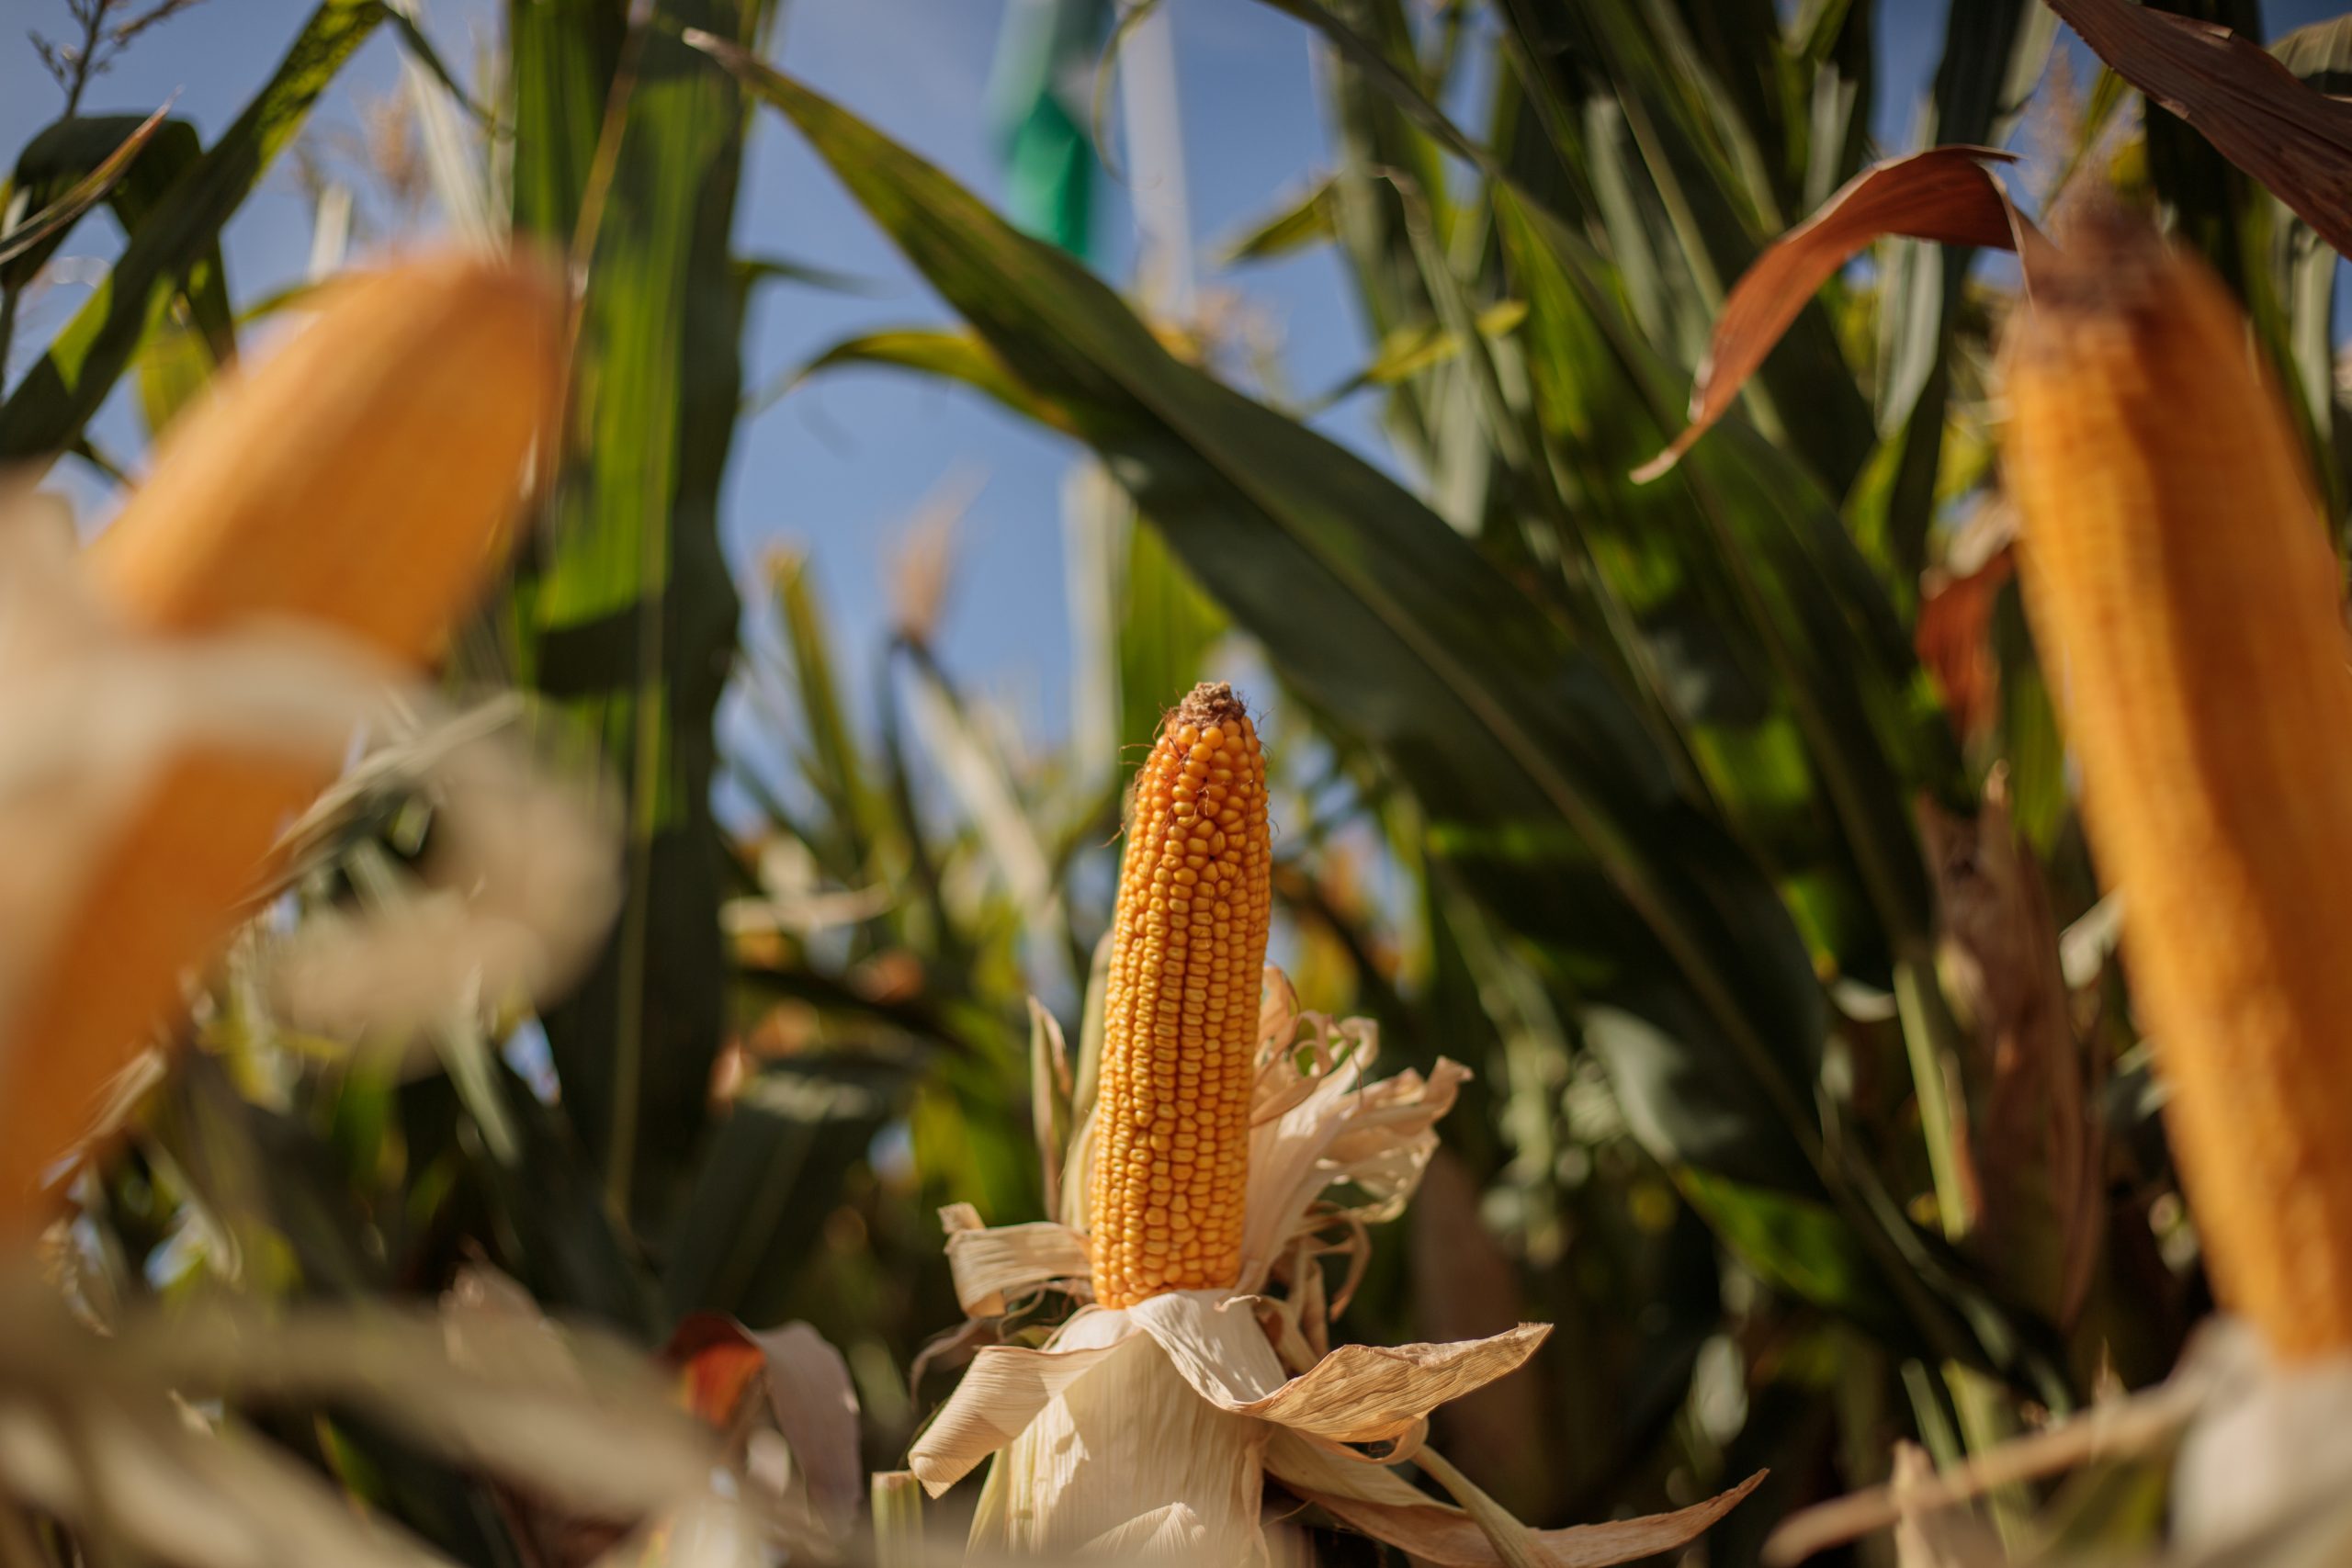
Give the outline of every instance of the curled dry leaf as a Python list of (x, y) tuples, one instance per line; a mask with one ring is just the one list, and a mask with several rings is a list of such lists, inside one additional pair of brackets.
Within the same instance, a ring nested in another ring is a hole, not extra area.
[[(1266, 1453), (1267, 1471), (1288, 1489), (1363, 1531), (1407, 1551), (1413, 1558), (1449, 1568), (1503, 1568), (1504, 1559), (1467, 1512), (1427, 1495), (1389, 1468), (1284, 1432), (1272, 1438)], [(1676, 1512), (1556, 1529), (1525, 1531), (1521, 1539), (1538, 1568), (1603, 1568), (1671, 1551), (1697, 1539), (1762, 1483), (1763, 1472), (1711, 1499)]]
[(1663, 476), (1722, 415), (1815, 292), (1863, 247), (1883, 237), (1896, 236), (2007, 250), (2020, 248), (2032, 226), (2015, 209), (1991, 165), (2014, 161), (2010, 154), (1988, 147), (1944, 146), (1876, 164), (1848, 182), (1812, 217), (1766, 247), (1731, 291), (1694, 379), (1688, 427), (1657, 457), (1634, 472), (1644, 482)]
[(2261, 182), (2339, 252), (2352, 254), (2352, 102), (2310, 88), (2267, 50), (2222, 27), (2120, 0), (2049, 0), (2050, 6), (2116, 73), (2198, 130), (2222, 155)]
[(786, 1502), (813, 1519), (820, 1530), (837, 1543), (846, 1540), (855, 1524), (866, 1484), (860, 1457), (859, 1404), (847, 1361), (812, 1325), (797, 1321), (761, 1333), (718, 1314), (695, 1312), (679, 1322), (662, 1358), (681, 1370), (688, 1408), (707, 1426), (721, 1432), (744, 1432), (753, 1413), (747, 1404), (755, 1388), (764, 1394), (763, 1404), (791, 1459), (791, 1482)]
[(947, 1233), (946, 1250), (961, 1308), (971, 1317), (1001, 1316), (1007, 1311), (1007, 1293), (1021, 1293), (1048, 1283), (1066, 1280), (1074, 1291), (1081, 1288), (1091, 1264), (1084, 1236), (1056, 1222), (1036, 1222), (989, 1228), (982, 1226), (977, 1211), (967, 1202), (944, 1207), (940, 1215)]

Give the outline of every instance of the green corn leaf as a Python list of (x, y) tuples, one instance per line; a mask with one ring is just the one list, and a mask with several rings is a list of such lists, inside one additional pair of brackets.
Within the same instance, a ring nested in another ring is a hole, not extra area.
[[(1905, 610), (1915, 607), (1939, 487), (1940, 460), (1951, 391), (1951, 356), (1972, 250), (1897, 238), (1881, 246), (1875, 403), (1881, 442), (1870, 466), (1848, 499), (1847, 513), (1856, 538), (1879, 567), (1891, 596)], [(1917, 145), (2002, 145), (2015, 128), (2028, 96), (2043, 73), (2055, 39), (2055, 19), (2040, 0), (1998, 0), (1950, 17), (1931, 100), (1914, 136)]]
[(1335, 216), (1335, 177), (1327, 175), (1316, 181), (1299, 197), (1218, 247), (1218, 258), (1226, 266), (1275, 259), (1333, 240), (1338, 235)]
[(969, 331), (907, 327), (860, 333), (833, 344), (800, 366), (783, 373), (746, 402), (746, 413), (763, 412), (812, 378), (827, 370), (862, 366), (891, 367), (962, 382), (989, 396), (1016, 413), (1048, 423), (1057, 417), (1008, 370), (1001, 360), (987, 344)]
[(695, 1173), (662, 1284), (672, 1314), (713, 1310), (751, 1322), (773, 1321), (785, 1314), (789, 1292), (809, 1268), (845, 1181), (904, 1094), (907, 1074), (899, 1065), (858, 1057), (807, 1060), (761, 1075), (739, 1096)]
[(713, 0), (662, 0), (641, 32), (631, 35), (623, 0), (515, 0), (507, 12), (514, 96), (514, 227), (585, 262), (569, 430), (548, 516), (519, 570), (506, 613), (514, 671), (625, 785), (628, 798), (628, 896), (616, 932), (583, 985), (546, 1020), (566, 1104), (620, 1212), (655, 1239), (677, 1205), (705, 1122), (710, 1074), (724, 1027), (724, 957), (718, 919), (722, 854), (707, 796), (715, 767), (714, 709), (735, 644), (738, 602), (718, 543), (717, 502), (741, 397), (740, 344), (748, 281), (729, 252), (746, 116), (736, 86), (674, 36), (681, 26), (718, 26), (745, 42), (757, 36), (768, 7)]
[[(1599, 63), (1610, 84), (1630, 155), (1622, 159), (1627, 209), (1659, 235), (1650, 248), (1667, 276), (1713, 319), (1731, 284), (1786, 222), (1754, 129), (1741, 120), (1689, 34), (1662, 24), (1662, 7), (1625, 0), (1567, 5), (1559, 0), (1509, 0), (1506, 9), (1517, 49), (1542, 72), (1548, 91), (1565, 103), (1581, 96), (1567, 81), (1583, 60)], [(1761, 423), (1805, 463), (1831, 493), (1842, 493), (1867, 457), (1872, 438), (1867, 409), (1838, 349), (1827, 314), (1817, 303), (1808, 306), (1751, 388), (1751, 403)]]
[(851, 732), (833, 665), (831, 643), (805, 558), (796, 554), (780, 556), (770, 563), (769, 577), (778, 615), (786, 636), (807, 745), (802, 762), (803, 775), (823, 807), (830, 829), (811, 849), (832, 852), (826, 870), (845, 886), (859, 886), (869, 874), (875, 841), (880, 833), (879, 805)]

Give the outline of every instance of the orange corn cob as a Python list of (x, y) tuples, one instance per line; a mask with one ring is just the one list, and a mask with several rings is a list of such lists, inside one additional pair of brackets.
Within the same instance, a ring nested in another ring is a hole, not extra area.
[(2286, 1358), (2352, 1348), (2352, 968), (2341, 951), (2352, 926), (2352, 678), (2326, 527), (2278, 393), (2254, 357), (2245, 320), (2208, 269), (2117, 214), (2094, 215), (2046, 274), (2037, 268), (2007, 344), (2007, 479), (2022, 513), (2028, 603), (2083, 773), (2086, 823), (2104, 875), (2124, 892), (2131, 984), (2171, 1089), (2167, 1122), (2217, 1292)]
[[(300, 617), (337, 628), (385, 656), (419, 664), (497, 562), (533, 438), (560, 389), (561, 297), (549, 275), (511, 263), (449, 257), (413, 264), (346, 285), (286, 349), (174, 425), (149, 479), (87, 554), (101, 593), (136, 630), (161, 635), (218, 631), (259, 615)], [(40, 987), (17, 1016), (0, 1021), (0, 1233), (29, 1215), (38, 1175), (82, 1132), (99, 1089), (175, 1001), (180, 971), (215, 956), (283, 823), (329, 781), (302, 767), (199, 753), (171, 767), (51, 931)]]
[(1239, 1278), (1259, 995), (1269, 931), (1271, 862), (1263, 757), (1253, 724), (1228, 685), (1202, 683), (1169, 716), (1135, 784), (1108, 975), (1090, 1197), (1093, 1287), (1098, 1302), (1116, 1308), (1169, 1291), (1228, 1287)]

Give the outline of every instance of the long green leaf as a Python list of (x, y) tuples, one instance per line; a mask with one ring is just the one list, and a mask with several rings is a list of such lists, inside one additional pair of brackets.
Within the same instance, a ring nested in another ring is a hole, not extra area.
[(514, 225), (586, 259), (569, 432), (549, 515), (519, 577), (510, 607), (516, 671), (601, 752), (628, 789), (629, 876), (623, 918), (606, 951), (578, 992), (546, 1020), (566, 1103), (619, 1209), (646, 1238), (657, 1237), (679, 1200), (707, 1117), (707, 1084), (723, 1030), (724, 965), (718, 918), (722, 855), (707, 797), (716, 761), (712, 716), (734, 646), (738, 603), (718, 544), (717, 499), (741, 396), (739, 345), (747, 279), (729, 255), (745, 113), (737, 87), (674, 37), (680, 26), (711, 26), (748, 41), (767, 10), (720, 0), (665, 0), (633, 37), (623, 0), (514, 0), (508, 10), (514, 86)]
[[(1754, 130), (1731, 107), (1689, 38), (1665, 23), (1661, 7), (1627, 0), (1507, 0), (1506, 10), (1516, 47), (1544, 75), (1546, 91), (1566, 103), (1584, 97), (1566, 80), (1594, 62), (1601, 65), (1631, 154), (1621, 161), (1631, 207), (1671, 241), (1651, 246), (1669, 286), (1713, 316), (1732, 281), (1751, 264), (1762, 243), (1785, 226)], [(1761, 373), (1752, 399), (1761, 418), (1833, 494), (1841, 493), (1866, 458), (1872, 439), (1867, 410), (1838, 351), (1826, 312), (1811, 305)]]
[[(1858, 539), (1876, 561), (1898, 605), (1915, 605), (1935, 505), (1951, 378), (1950, 355), (1972, 250), (1916, 240), (1891, 240), (1883, 245), (1877, 306), (1878, 359), (1875, 391), (1881, 446), (1849, 501), (1849, 514)], [(2055, 37), (2055, 19), (2038, 0), (2002, 0), (1955, 10), (1950, 17), (1930, 103), (1915, 138), (1918, 145), (2004, 145), (2046, 64)]]
[(992, 349), (969, 332), (932, 328), (888, 329), (856, 334), (831, 344), (798, 367), (783, 373), (747, 402), (747, 413), (763, 412), (815, 376), (828, 370), (861, 366), (898, 368), (963, 382), (1025, 417), (1046, 421), (1052, 412), (1010, 373)]

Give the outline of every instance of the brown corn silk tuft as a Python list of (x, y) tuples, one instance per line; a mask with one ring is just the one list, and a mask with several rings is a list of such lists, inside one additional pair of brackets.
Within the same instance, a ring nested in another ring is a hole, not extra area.
[(1261, 984), (1269, 931), (1271, 860), (1263, 756), (1254, 725), (1228, 684), (1201, 683), (1168, 716), (1133, 790), (1107, 983), (1090, 1222), (1094, 1295), (1104, 1306), (1122, 1307), (1166, 1292), (1230, 1287), (1240, 1274), (1250, 1117)]
[(2352, 687), (2326, 526), (2278, 390), (2255, 359), (2245, 321), (2216, 277), (2120, 213), (2092, 211), (2080, 220), (2063, 254), (2034, 273), (2005, 348), (2009, 419), (2003, 441), (2007, 479), (2023, 516), (2023, 584), (2084, 778), (2086, 823), (2103, 874), (2127, 899), (2124, 942), (2133, 993), (2171, 1089), (2166, 1119), (2218, 1293), (2256, 1325), (2275, 1354), (2295, 1359), (2352, 1348), (2352, 968), (2340, 951), (2352, 912)]
[[(99, 594), (136, 633), (168, 636), (223, 631), (267, 615), (330, 626), (397, 662), (421, 665), (499, 561), (534, 436), (560, 392), (562, 292), (550, 273), (506, 260), (428, 258), (337, 287), (314, 322), (251, 375), (232, 378), (166, 435), (151, 476), (88, 552)], [(217, 953), (284, 822), (330, 781), (300, 767), (227, 755), (191, 755), (168, 769), (51, 933), (42, 986), (17, 1017), (0, 1020), (0, 1234), (28, 1216), (38, 1177), (83, 1131), (100, 1089), (175, 1003), (181, 970)]]

